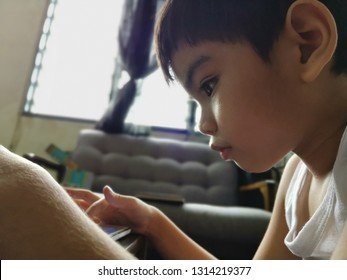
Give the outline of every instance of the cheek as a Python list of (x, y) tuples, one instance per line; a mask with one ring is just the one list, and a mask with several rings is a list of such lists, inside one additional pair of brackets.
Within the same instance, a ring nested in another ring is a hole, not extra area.
[(275, 89), (269, 89), (263, 85), (262, 90), (258, 83), (259, 87), (254, 87), (248, 86), (238, 87), (238, 91), (230, 92), (218, 96), (213, 103), (213, 110), (221, 137), (228, 139), (233, 144), (241, 146), (247, 146), (255, 150), (258, 146), (265, 146), (275, 138), (283, 128), (283, 120), (281, 120), (281, 115), (284, 111), (278, 106), (279, 101), (274, 98), (278, 94)]
[(257, 107), (257, 102), (254, 97), (250, 94), (248, 89), (244, 88), (237, 87), (231, 84), (227, 85), (225, 90), (221, 91), (217, 94), (213, 100), (212, 104), (212, 108), (219, 128), (223, 131), (239, 131), (243, 128), (255, 125), (257, 119), (253, 116), (258, 114), (254, 111)]

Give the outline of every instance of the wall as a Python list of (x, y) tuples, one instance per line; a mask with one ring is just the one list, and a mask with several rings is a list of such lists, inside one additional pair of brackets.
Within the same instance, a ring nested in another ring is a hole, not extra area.
[(91, 127), (90, 124), (59, 121), (39, 118), (25, 117), (21, 115), (23, 105), (30, 78), (31, 73), (39, 39), (41, 34), (43, 24), (46, 14), (49, 0), (0, 0), (0, 125), (1, 129), (0, 138), (0, 144), (19, 154), (28, 152), (32, 152), (46, 157), (45, 149), (50, 143), (54, 143), (66, 150), (70, 150), (74, 147), (79, 131), (84, 128)]

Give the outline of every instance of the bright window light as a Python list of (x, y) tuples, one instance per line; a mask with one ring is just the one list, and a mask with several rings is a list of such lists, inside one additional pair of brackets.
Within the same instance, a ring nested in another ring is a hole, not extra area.
[(169, 86), (166, 82), (161, 71), (159, 69), (144, 79), (140, 93), (136, 98), (134, 104), (131, 109), (125, 122), (146, 126), (167, 127), (177, 129), (187, 129), (187, 120), (189, 113), (189, 99), (187, 94), (181, 86), (176, 83)]
[[(129, 76), (125, 71), (121, 71), (117, 57), (118, 53), (118, 31), (123, 9), (124, 0), (51, 0), (39, 45), (24, 110), (26, 114), (32, 115), (84, 120), (96, 122), (103, 116), (109, 104), (112, 87), (120, 88), (128, 81)], [(189, 97), (179, 85), (168, 86), (160, 70), (158, 69), (142, 81), (142, 85), (126, 120), (127, 123), (145, 126), (184, 130), (191, 128), (191, 124), (188, 123), (190, 111)]]
[[(98, 120), (105, 111), (109, 102), (112, 80), (112, 76), (114, 72), (118, 45), (117, 40), (118, 28), (124, 1), (104, 0), (59, 0), (51, 2), (47, 19), (44, 25), (43, 32), (39, 45), (39, 50), (35, 62), (35, 67), (32, 74), (30, 86), (24, 111), (31, 114), (92, 120)], [(54, 7), (54, 15), (51, 11)]]

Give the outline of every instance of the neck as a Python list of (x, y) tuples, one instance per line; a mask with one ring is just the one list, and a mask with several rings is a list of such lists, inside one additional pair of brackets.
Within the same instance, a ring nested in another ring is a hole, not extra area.
[(347, 126), (347, 89), (344, 93), (343, 98), (338, 98), (334, 101), (330, 98), (329, 103), (326, 99), (326, 105), (311, 113), (322, 117), (316, 117), (317, 121), (313, 125), (311, 124), (310, 128), (304, 136), (301, 143), (294, 151), (305, 163), (311, 172), (317, 179), (325, 177), (333, 168), (343, 134)]
[[(332, 170), (337, 156), (338, 150), (342, 136), (347, 124), (344, 125), (337, 128), (324, 136), (320, 135), (321, 138), (316, 138), (315, 144), (311, 144), (311, 146), (308, 150), (307, 148), (305, 153), (296, 152), (298, 155), (305, 163), (314, 177), (318, 179), (323, 178), (329, 174)], [(319, 135), (316, 135), (312, 137), (319, 137)]]

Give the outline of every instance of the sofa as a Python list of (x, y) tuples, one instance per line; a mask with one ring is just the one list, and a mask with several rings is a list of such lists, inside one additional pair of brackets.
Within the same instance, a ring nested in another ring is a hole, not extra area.
[[(90, 187), (93, 192), (102, 192), (103, 186), (108, 185), (120, 194), (137, 196), (158, 208), (168, 216), (189, 236), (217, 257), (223, 259), (250, 259), (255, 252), (264, 234), (271, 216), (270, 211), (249, 206), (245, 207), (240, 204), (239, 172), (237, 166), (232, 162), (223, 161), (216, 152), (212, 151), (206, 143), (160, 138), (149, 136), (136, 136), (125, 134), (110, 134), (94, 129), (84, 129), (80, 133), (75, 149), (71, 152), (70, 160), (76, 164), (78, 168), (93, 174), (93, 179)], [(160, 258), (155, 251), (148, 258)]]
[(149, 194), (164, 194), (181, 196), (187, 202), (229, 206), (237, 204), (238, 197), (237, 176), (237, 170), (232, 162), (224, 162), (217, 153), (211, 150), (208, 145), (204, 143), (192, 142), (144, 136), (134, 136), (126, 134), (108, 134), (97, 130), (87, 129), (81, 131), (78, 141), (71, 158), (81, 169), (93, 172), (94, 178), (91, 189), (99, 193), (106, 184), (113, 188), (117, 192), (128, 195)]

